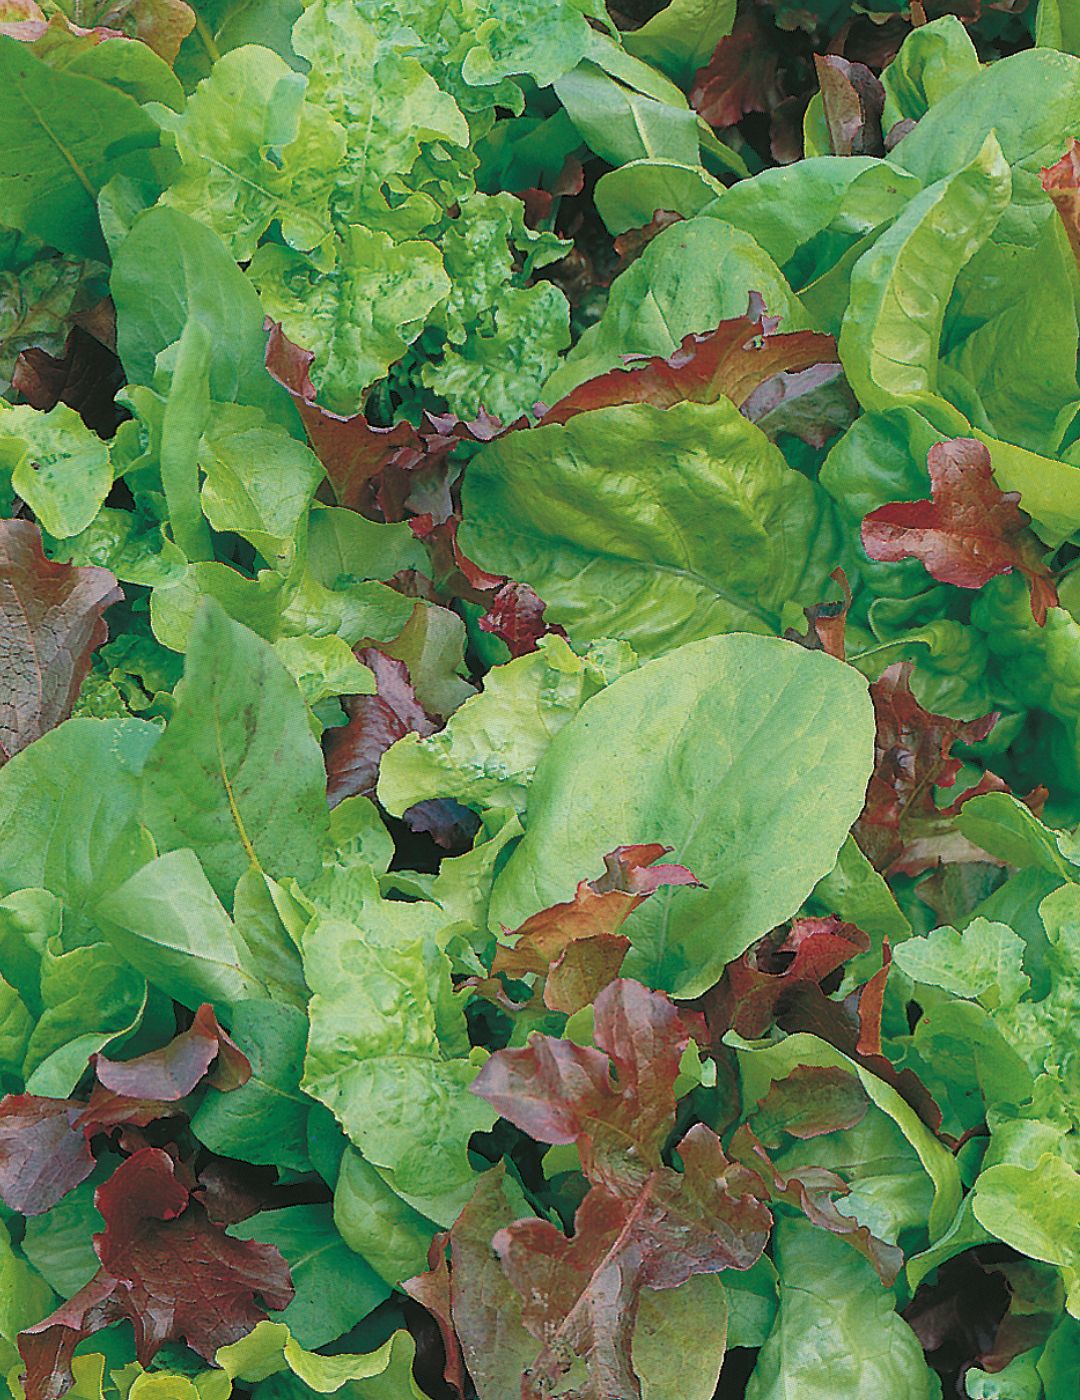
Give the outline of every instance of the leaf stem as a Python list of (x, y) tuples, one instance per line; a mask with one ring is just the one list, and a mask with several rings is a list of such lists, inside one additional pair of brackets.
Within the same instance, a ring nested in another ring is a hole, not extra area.
[(190, 561), (213, 560), (213, 548), (208, 526), (201, 509), (198, 473), (198, 447), (209, 412), (208, 366), (211, 348), (209, 330), (200, 320), (192, 319), (186, 324), (179, 340), (170, 390), (164, 413), (160, 458), (161, 476), (175, 542)]

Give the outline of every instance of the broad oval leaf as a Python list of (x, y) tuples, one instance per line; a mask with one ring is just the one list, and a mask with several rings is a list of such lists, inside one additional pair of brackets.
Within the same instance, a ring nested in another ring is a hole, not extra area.
[(587, 703), (579, 715), (558, 735), (539, 765), (529, 800), (527, 834), (496, 882), (492, 904), (492, 926), (516, 927), (537, 910), (570, 897), (578, 879), (590, 876), (608, 850), (623, 842), (662, 841), (708, 888), (660, 890), (624, 925), (633, 945), (623, 971), (683, 997), (698, 995), (716, 981), (724, 966), (758, 938), (794, 913), (818, 880), (831, 869), (841, 844), (860, 809), (872, 762), (874, 723), (864, 680), (851, 669), (821, 652), (811, 653), (782, 640), (733, 634), (688, 644), (620, 679)]

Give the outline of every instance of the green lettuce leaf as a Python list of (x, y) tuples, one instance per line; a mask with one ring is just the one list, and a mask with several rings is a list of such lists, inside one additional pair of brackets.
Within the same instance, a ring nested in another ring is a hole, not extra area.
[(802, 1400), (826, 1400), (841, 1395), (852, 1400), (937, 1400), (941, 1385), (927, 1367), (919, 1340), (895, 1310), (897, 1298), (882, 1286), (871, 1266), (841, 1239), (797, 1219), (783, 1218), (776, 1223), (774, 1250), (780, 1281), (780, 1306), (777, 1319), (746, 1389), (747, 1400), (779, 1400), (796, 1392)]
[(0, 192), (6, 222), (66, 253), (99, 258), (106, 253), (95, 200), (103, 186), (118, 173), (156, 184), (157, 170), (154, 155), (159, 143), (158, 127), (134, 97), (93, 65), (88, 73), (52, 68), (33, 54), (25, 44), (7, 34), (0, 35), (0, 150)]
[(450, 984), (450, 963), (438, 944), (446, 918), (435, 905), (381, 901), (373, 882), (362, 925), (321, 917), (306, 931), (303, 948), (306, 978), (314, 993), (309, 1008), (311, 1027), (302, 1088), (330, 1108), (367, 1161), (382, 1170), (396, 1191), (417, 1209), (448, 1226), (471, 1193), (475, 1177), (466, 1152), (470, 1133), (491, 1127), (495, 1115), (492, 1109), (468, 1091), (480, 1063), (470, 1056), (462, 1011)]
[(536, 766), (554, 737), (593, 695), (634, 664), (629, 652), (600, 642), (583, 656), (576, 655), (562, 637), (550, 635), (541, 639), (536, 651), (489, 671), (483, 691), (464, 702), (443, 729), (425, 739), (416, 734), (405, 735), (383, 756), (380, 767), (379, 798), (388, 811), (397, 816), (416, 803), (435, 797), (448, 797), (482, 812), (494, 807), (510, 807), (523, 812)]
[(729, 630), (780, 631), (791, 604), (817, 602), (842, 548), (827, 501), (815, 485), (786, 465), (778, 449), (725, 398), (710, 404), (682, 403), (665, 410), (646, 405), (618, 406), (581, 414), (566, 423), (510, 435), (485, 447), (471, 463), (465, 482), (462, 548), (483, 567), (528, 582), (547, 603), (546, 619), (562, 624), (581, 645), (607, 635), (624, 638), (643, 656), (655, 656), (677, 644)]
[(244, 1084), (226, 1094), (208, 1093), (192, 1117), (192, 1131), (212, 1152), (250, 1162), (266, 1164), (302, 1172), (310, 1169), (306, 1130), (313, 1101), (299, 1089), (308, 1029), (306, 1014), (293, 1006), (259, 1000), (236, 1002), (229, 1032), (251, 1064), (251, 1076)]
[(298, 1205), (261, 1213), (230, 1228), (232, 1237), (274, 1245), (288, 1262), (296, 1296), (276, 1318), (289, 1328), (295, 1345), (315, 1349), (335, 1340), (390, 1295), (390, 1290), (363, 1260), (349, 1248), (336, 1229), (329, 1205)]
[(710, 987), (727, 963), (796, 910), (818, 879), (829, 870), (861, 804), (871, 761), (872, 714), (861, 677), (827, 657), (778, 640), (736, 634), (687, 645), (626, 675), (588, 702), (556, 738), (539, 764), (530, 794), (526, 835), (495, 882), (492, 923), (517, 928), (529, 915), (570, 897), (578, 880), (592, 876), (607, 852), (626, 842), (662, 841), (706, 888), (660, 890), (624, 926), (632, 944), (625, 971), (685, 997)]
[(329, 199), (345, 146), (345, 131), (321, 108), (305, 101), (306, 81), (271, 50), (250, 44), (222, 55), (188, 101), (183, 114), (167, 122), (182, 162), (161, 201), (211, 226), (237, 261), (248, 261), (272, 222), (277, 221), (288, 244), (309, 251), (323, 242), (330, 232)]
[(143, 816), (161, 851), (194, 849), (220, 898), (230, 900), (237, 881), (252, 863), (271, 876), (308, 879), (318, 872), (328, 830), (322, 757), (311, 733), (302, 696), (270, 646), (227, 617), (221, 609), (207, 602), (196, 617), (175, 710), (143, 776)]
[(302, 254), (279, 245), (265, 245), (257, 252), (248, 272), (259, 291), (266, 313), (282, 323), (290, 339), (315, 351), (314, 379), (322, 405), (343, 415), (355, 411), (365, 390), (388, 371), (419, 333), (432, 310), (445, 298), (451, 288), (437, 247), (419, 239), (395, 244), (387, 233), (350, 224), (335, 245), (336, 260), (331, 270), (323, 272)]
[(73, 941), (93, 941), (94, 909), (101, 897), (150, 859), (154, 851), (139, 821), (140, 777), (148, 756), (160, 736), (157, 726), (140, 720), (73, 719), (50, 731), (9, 762), (0, 773), (0, 886), (7, 892), (31, 887), (47, 889), (64, 902), (66, 931)]
[(108, 445), (92, 432), (73, 409), (59, 402), (45, 414), (25, 405), (12, 407), (4, 402), (0, 414), (0, 466), (11, 470), (13, 490), (28, 504), (46, 532), (59, 539), (77, 535), (92, 523), (113, 484), (113, 472)]

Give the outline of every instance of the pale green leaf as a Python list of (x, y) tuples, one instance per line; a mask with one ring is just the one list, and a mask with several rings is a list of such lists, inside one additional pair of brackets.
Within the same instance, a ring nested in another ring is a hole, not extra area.
[(774, 639), (735, 634), (689, 644), (623, 677), (589, 701), (554, 741), (539, 765), (529, 798), (526, 834), (495, 883), (492, 923), (517, 928), (529, 915), (570, 897), (578, 880), (593, 878), (603, 869), (603, 856), (623, 843), (664, 842), (707, 888), (659, 890), (624, 926), (632, 942), (626, 972), (684, 997), (712, 986), (727, 963), (796, 910), (822, 875), (829, 871), (861, 805), (872, 760), (873, 716), (862, 678), (832, 659)]

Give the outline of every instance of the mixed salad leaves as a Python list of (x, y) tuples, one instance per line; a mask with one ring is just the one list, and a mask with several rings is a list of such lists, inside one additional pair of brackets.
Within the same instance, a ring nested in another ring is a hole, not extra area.
[(1080, 24), (1069, 0), (667, 0), (0, 0), (0, 1373), (14, 1400), (295, 1400), (332, 1393), (358, 1400), (863, 1400), (1076, 1400), (1080, 1342)]

